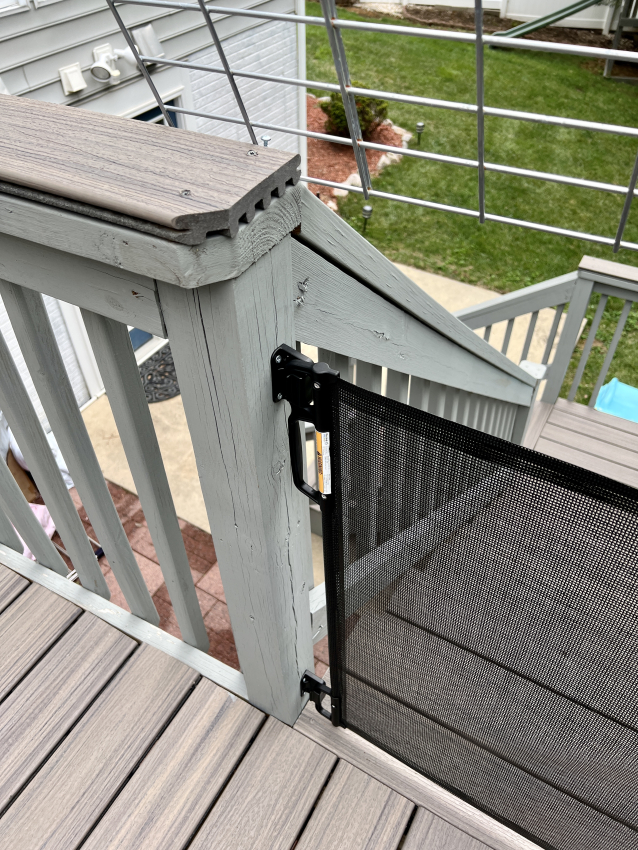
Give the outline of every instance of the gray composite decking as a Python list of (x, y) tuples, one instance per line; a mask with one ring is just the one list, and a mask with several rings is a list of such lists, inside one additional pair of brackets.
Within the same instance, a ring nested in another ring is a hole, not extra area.
[[(285, 849), (358, 850), (487, 850), (487, 845), (420, 804), (424, 780), (383, 753), (379, 762), (350, 738), (342, 739), (324, 718), (305, 713), (292, 729), (212, 683), (169, 655), (140, 643), (52, 592), (0, 566), (1, 599), (10, 600), (0, 615), (0, 693), (0, 850), (56, 850), (125, 848), (214, 850)], [(493, 848), (532, 846), (527, 843), (504, 845), (495, 823)], [(478, 829), (486, 817), (477, 812)]]
[(607, 414), (577, 403), (559, 399), (554, 406), (541, 403), (536, 405), (525, 441), (525, 445), (545, 454), (587, 469), (633, 487), (638, 487), (638, 424)]

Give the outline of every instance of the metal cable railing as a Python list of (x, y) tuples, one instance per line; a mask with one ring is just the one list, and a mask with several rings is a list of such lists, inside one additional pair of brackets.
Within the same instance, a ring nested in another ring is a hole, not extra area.
[[(476, 218), (481, 222), (492, 221), (610, 246), (615, 253), (621, 248), (638, 251), (638, 244), (622, 240), (638, 182), (638, 153), (628, 187), (485, 161), (484, 117), (489, 116), (638, 138), (638, 128), (487, 106), (484, 102), (484, 71), (483, 54), (485, 45), (503, 45), (502, 37), (483, 34), (482, 0), (475, 0), (476, 33), (450, 31), (338, 19), (334, 0), (320, 0), (324, 17), (226, 7), (199, 0), (190, 3), (171, 0), (117, 0), (118, 5), (136, 5), (172, 10), (202, 11), (224, 67), (214, 67), (183, 61), (141, 55), (112, 0), (106, 0), (169, 126), (174, 126), (146, 65), (173, 66), (227, 76), (242, 118), (171, 106), (172, 112), (245, 126), (253, 144), (257, 144), (254, 128), (352, 146), (361, 188), (303, 174), (302, 181), (361, 194)], [(477, 103), (473, 104), (363, 88), (351, 85), (345, 48), (341, 34), (344, 29), (374, 32), (474, 44), (476, 52)], [(324, 27), (327, 33), (338, 83), (283, 77), (231, 68), (213, 24), (211, 13)], [(611, 237), (487, 213), (485, 205), (485, 170), (625, 196), (625, 200), (615, 236)], [(477, 121), (477, 160), (363, 141), (355, 101), (357, 95), (403, 103), (475, 114)], [(479, 210), (439, 203), (413, 197), (373, 190), (365, 150), (392, 152), (425, 160), (477, 169)], [(235, 81), (236, 77), (341, 93), (349, 131), (349, 138), (251, 120)], [(556, 53), (580, 57), (638, 62), (637, 52), (523, 39), (510, 39), (507, 48)]]

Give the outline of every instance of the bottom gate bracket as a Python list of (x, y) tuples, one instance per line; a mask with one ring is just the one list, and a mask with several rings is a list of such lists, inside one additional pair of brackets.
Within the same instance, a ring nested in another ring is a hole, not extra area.
[[(301, 680), (301, 694), (309, 693), (311, 701), (315, 704), (316, 710), (324, 717), (331, 720), (334, 726), (341, 726), (340, 707), (340, 700), (332, 695), (332, 691), (325, 681), (310, 671), (306, 670)], [(324, 696), (329, 696), (331, 699), (331, 711), (327, 711), (322, 704)]]

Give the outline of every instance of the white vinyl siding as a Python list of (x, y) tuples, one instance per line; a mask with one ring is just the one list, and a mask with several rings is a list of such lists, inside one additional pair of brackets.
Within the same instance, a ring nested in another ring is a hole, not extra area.
[[(297, 77), (296, 38), (296, 25), (276, 20), (223, 40), (223, 47), (231, 68), (291, 78)], [(260, 120), (275, 125), (298, 128), (298, 103), (296, 87), (237, 77), (237, 83), (251, 121)], [(226, 76), (190, 70), (191, 90), (194, 110), (235, 117), (241, 117)], [(250, 141), (245, 126), (201, 118), (197, 118), (197, 131), (242, 141)], [(264, 134), (271, 135), (273, 147), (293, 152), (299, 151), (298, 137), (256, 128), (257, 139)], [(220, 67), (221, 63), (215, 49), (211, 47), (190, 56), (187, 61)]]

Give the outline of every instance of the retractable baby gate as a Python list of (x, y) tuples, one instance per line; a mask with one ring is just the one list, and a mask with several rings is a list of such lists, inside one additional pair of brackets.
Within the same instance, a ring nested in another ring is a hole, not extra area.
[[(333, 722), (345, 726), (542, 846), (564, 850), (631, 850), (638, 848), (638, 491), (587, 471), (345, 383), (325, 364), (317, 364), (285, 345), (273, 354), (273, 399), (291, 401), (290, 433), (296, 484), (322, 506), (331, 681), (330, 689), (309, 672), (302, 683), (324, 715), (321, 691), (330, 692)], [(321, 435), (324, 472), (329, 453), (330, 475), (319, 492), (304, 482), (298, 421), (314, 422)]]

